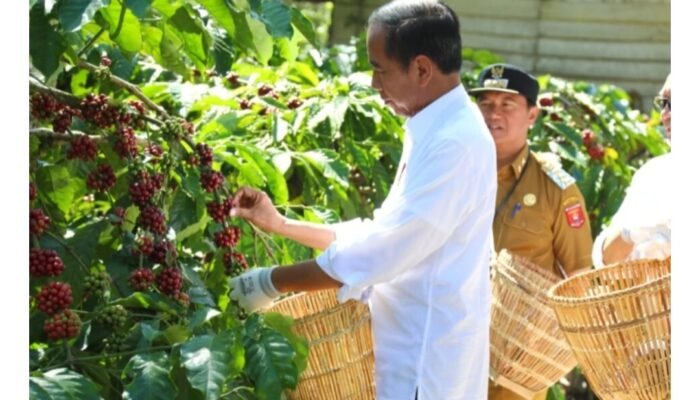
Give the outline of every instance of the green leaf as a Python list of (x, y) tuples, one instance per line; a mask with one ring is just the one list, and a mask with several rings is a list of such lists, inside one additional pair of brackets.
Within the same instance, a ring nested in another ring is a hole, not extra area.
[(245, 372), (255, 381), (256, 393), (261, 399), (279, 399), (286, 388), (295, 388), (298, 382), (298, 371), (294, 361), (295, 351), (283, 335), (261, 324), (258, 318), (253, 317), (246, 320), (246, 333), (243, 339), (246, 357)]
[(551, 129), (560, 134), (572, 142), (577, 146), (582, 146), (583, 142), (581, 134), (574, 129), (570, 127), (563, 123), (557, 122), (555, 123), (546, 123), (547, 128)]
[(49, 370), (40, 377), (30, 377), (30, 398), (34, 400), (70, 400), (78, 399), (83, 400), (101, 399), (97, 388), (92, 382), (82, 375), (65, 368)]
[(151, 293), (135, 292), (128, 296), (115, 301), (114, 304), (119, 304), (129, 308), (139, 308), (160, 311), (175, 315), (177, 314), (177, 310), (174, 307), (174, 303), (167, 298), (157, 293)]
[(184, 4), (184, 0), (154, 0), (152, 3), (152, 7), (162, 13), (166, 18), (170, 18), (175, 14), (176, 10), (180, 8)]
[(185, 341), (190, 337), (191, 333), (188, 327), (180, 325), (171, 325), (162, 333), (166, 338), (170, 344), (174, 344), (181, 343)]
[(75, 230), (75, 234), (67, 240), (67, 243), (80, 258), (84, 262), (90, 266), (95, 258), (98, 250), (101, 234), (106, 230), (110, 229), (112, 226), (107, 220), (99, 220), (85, 225)]
[(190, 71), (182, 59), (182, 55), (180, 51), (181, 42), (176, 33), (172, 32), (172, 29), (166, 29), (160, 43), (160, 52), (162, 59), (161, 65), (170, 70), (181, 75), (187, 79), (190, 75)]
[(265, 175), (266, 182), (274, 199), (274, 204), (284, 204), (289, 201), (289, 197), (287, 185), (285, 178), (269, 159), (269, 155), (254, 146), (243, 143), (235, 143), (234, 145), (240, 153), (243, 158), (249, 162), (256, 165)]
[(125, 0), (126, 5), (134, 14), (136, 16), (140, 19), (146, 17), (148, 8), (149, 8), (153, 0)]
[(232, 360), (231, 348), (236, 340), (231, 332), (223, 332), (217, 335), (206, 335), (196, 337), (181, 346), (180, 353), (182, 360), (182, 366), (186, 369), (187, 378), (192, 387), (204, 394), (207, 400), (213, 400), (218, 399), (223, 384), (231, 372), (230, 364)]
[(546, 397), (546, 400), (566, 400), (565, 392), (559, 384), (555, 384), (548, 389)]
[(288, 79), (294, 82), (310, 86), (317, 86), (319, 83), (319, 78), (317, 74), (308, 64), (300, 62), (294, 62), (289, 71)]
[(43, 7), (40, 4), (33, 7), (30, 12), (29, 35), (29, 52), (31, 59), (32, 65), (40, 71), (45, 77), (49, 77), (58, 69), (60, 57), (66, 49), (66, 46), (63, 37), (54, 28), (50, 23), (48, 17), (44, 13)]
[(188, 293), (193, 304), (202, 304), (210, 306), (215, 307), (216, 305), (211, 295), (203, 283), (200, 284), (203, 286), (197, 287), (192, 287), (188, 292)]
[(296, 154), (296, 156), (300, 157), (307, 161), (316, 169), (323, 174), (324, 177), (340, 184), (342, 187), (347, 188), (349, 184), (347, 180), (348, 179), (349, 169), (345, 163), (339, 160), (338, 154), (331, 150), (327, 149), (319, 149)]
[(206, 66), (211, 39), (208, 33), (204, 27), (194, 19), (190, 15), (185, 7), (182, 7), (170, 18), (169, 23), (166, 27), (166, 31), (173, 29), (171, 34), (179, 36), (184, 46), (183, 50), (198, 69), (203, 70)]
[(202, 325), (213, 318), (220, 316), (221, 312), (212, 308), (205, 307), (196, 311), (192, 316), (188, 324), (188, 328), (192, 330)]
[(294, 7), (292, 7), (288, 10), (290, 10), (291, 17), (291, 21), (294, 26), (309, 42), (309, 43), (315, 47), (318, 47), (316, 32), (313, 25), (310, 20), (305, 17), (301, 11)]
[(292, 328), (295, 322), (291, 317), (278, 313), (266, 313), (264, 316), (264, 320), (266, 324), (284, 336), (293, 347), (296, 354), (294, 361), (299, 372), (300, 373), (306, 369), (309, 351), (308, 341), (302, 336), (297, 335), (293, 332)]
[(151, 55), (156, 62), (164, 66), (163, 58), (161, 54), (161, 42), (163, 38), (163, 32), (161, 29), (144, 24), (142, 27), (142, 35), (143, 41), (142, 52), (147, 55)]
[(291, 23), (291, 16), (289, 8), (279, 0), (264, 0), (262, 3), (261, 15), (260, 16), (262, 20), (273, 37), (284, 37), (291, 38), (293, 34), (293, 29)]
[(261, 64), (266, 65), (272, 56), (273, 52), (273, 42), (272, 38), (266, 29), (265, 24), (252, 18), (248, 13), (242, 12), (233, 12), (234, 23), (236, 27), (236, 42), (243, 48), (252, 52), (256, 58)]
[[(170, 225), (178, 234), (175, 239), (179, 242), (183, 240), (187, 237), (199, 231), (202, 223), (206, 224), (210, 219), (204, 214), (198, 217), (197, 213), (195, 201), (182, 191), (178, 191), (169, 210), (169, 219)], [(184, 229), (188, 231), (183, 232)]]
[(120, 16), (122, 11), (122, 7), (126, 7), (126, 5), (120, 5), (118, 1), (113, 1), (109, 6), (100, 10), (100, 14), (109, 25), (110, 38), (125, 52), (136, 52), (140, 50), (142, 45), (141, 26), (139, 21), (129, 9), (124, 10), (124, 18), (120, 25)]
[(58, 18), (64, 30), (68, 32), (74, 32), (80, 29), (85, 24), (91, 21), (98, 10), (108, 5), (110, 0), (72, 0), (70, 1), (63, 1), (58, 4)]
[(292, 39), (286, 38), (287, 37), (277, 38), (275, 41), (279, 49), (279, 53), (282, 58), (287, 62), (293, 62), (297, 57), (300, 49), (298, 43), (298, 35), (292, 37)]
[(204, 7), (218, 25), (222, 27), (232, 38), (236, 36), (236, 29), (231, 10), (227, 4), (227, 0), (197, 0), (197, 2)]
[(160, 352), (137, 354), (130, 359), (124, 370), (124, 374), (133, 376), (132, 382), (127, 385), (123, 394), (123, 399), (128, 400), (150, 399), (157, 400), (170, 400), (174, 398), (177, 392), (176, 387), (170, 375), (170, 371), (172, 367), (165, 352)]
[(55, 165), (48, 168), (41, 168), (36, 174), (39, 186), (41, 187), (49, 200), (56, 205), (63, 214), (68, 214), (77, 202), (78, 198), (84, 193), (85, 185), (83, 181), (77, 177), (72, 175), (70, 171), (64, 166)]
[(312, 116), (308, 123), (308, 129), (315, 130), (323, 122), (327, 120), (330, 123), (331, 135), (338, 135), (341, 127), (344, 121), (346, 112), (348, 108), (348, 98), (345, 96), (337, 96), (332, 101), (325, 104), (318, 113)]

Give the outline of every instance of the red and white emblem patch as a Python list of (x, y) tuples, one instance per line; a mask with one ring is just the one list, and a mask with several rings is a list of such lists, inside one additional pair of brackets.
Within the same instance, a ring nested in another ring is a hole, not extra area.
[(585, 219), (583, 210), (581, 204), (578, 203), (565, 208), (565, 213), (569, 226), (573, 228), (579, 228), (584, 225)]

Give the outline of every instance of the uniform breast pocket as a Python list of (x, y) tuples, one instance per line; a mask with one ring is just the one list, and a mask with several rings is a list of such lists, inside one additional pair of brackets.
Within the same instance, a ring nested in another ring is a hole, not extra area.
[(534, 209), (526, 208), (514, 213), (511, 212), (503, 216), (503, 222), (505, 230), (515, 235), (542, 235), (548, 230), (547, 223), (541, 213)]

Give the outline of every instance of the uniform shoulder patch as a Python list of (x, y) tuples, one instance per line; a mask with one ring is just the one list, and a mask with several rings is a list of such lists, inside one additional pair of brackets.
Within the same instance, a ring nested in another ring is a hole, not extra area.
[(575, 183), (575, 179), (562, 168), (559, 157), (553, 153), (549, 152), (533, 152), (535, 157), (548, 177), (561, 189), (565, 189)]

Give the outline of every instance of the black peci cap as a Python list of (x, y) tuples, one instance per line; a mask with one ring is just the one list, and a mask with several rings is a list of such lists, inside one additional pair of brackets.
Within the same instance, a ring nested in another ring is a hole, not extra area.
[(507, 64), (494, 64), (484, 68), (479, 76), (478, 80), (477, 87), (469, 90), (470, 94), (478, 95), (478, 93), (489, 91), (495, 91), (519, 94), (523, 95), (527, 99), (529, 104), (536, 104), (539, 90), (539, 84), (535, 78), (521, 69), (515, 66)]

